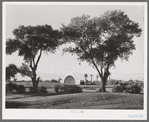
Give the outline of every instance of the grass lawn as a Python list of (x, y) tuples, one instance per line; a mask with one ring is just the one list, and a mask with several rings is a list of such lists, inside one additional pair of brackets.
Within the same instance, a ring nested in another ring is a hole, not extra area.
[(56, 95), (55, 93), (39, 94), (8, 94), (6, 97), (6, 108), (31, 108), (44, 109), (42, 108), (49, 109), (143, 109), (143, 94), (138, 94), (118, 93), (108, 93), (88, 92), (84, 92), (82, 93), (70, 94), (66, 94)]

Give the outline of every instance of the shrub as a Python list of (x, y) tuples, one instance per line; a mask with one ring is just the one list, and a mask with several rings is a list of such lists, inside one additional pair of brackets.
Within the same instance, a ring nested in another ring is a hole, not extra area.
[(14, 91), (14, 90), (18, 93), (24, 93), (25, 91), (25, 87), (22, 85), (18, 85), (14, 83), (10, 82), (11, 83), (6, 84), (6, 92), (9, 93), (13, 93)]
[(117, 85), (119, 86), (114, 86), (114, 88), (112, 88), (112, 92), (123, 92), (123, 89), (121, 85)]
[(135, 83), (134, 82), (133, 80), (132, 80), (130, 80), (126, 82), (130, 85)]
[(17, 89), (17, 93), (25, 93), (25, 87), (22, 85), (18, 85), (16, 91)]
[(50, 80), (45, 80), (44, 82), (50, 83)]
[(68, 88), (70, 88), (70, 93), (82, 93), (83, 92), (81, 87), (80, 87), (76, 85), (72, 85)]
[(124, 83), (120, 83), (121, 91), (124, 92), (122, 91), (127, 90), (127, 85), (128, 85), (125, 81)]
[(96, 85), (95, 82), (92, 82), (92, 85)]
[(88, 85), (92, 85), (92, 83), (93, 82), (89, 81), (85, 84)]
[(121, 83), (123, 81), (119, 80), (111, 79), (112, 80), (108, 80), (107, 85), (117, 85)]
[(119, 83), (121, 84), (116, 86), (111, 90), (114, 92), (121, 92), (134, 93), (140, 93), (142, 90), (142, 86), (140, 84), (136, 83), (128, 84), (128, 82), (124, 83)]
[(10, 82), (7, 84), (6, 85), (6, 93), (12, 93), (14, 91), (12, 90), (17, 90), (17, 84)]
[(57, 84), (54, 86), (54, 90), (57, 94), (62, 93), (60, 94), (74, 93), (81, 93), (82, 92), (82, 88), (78, 87), (80, 86), (69, 84)]
[(54, 87), (54, 91), (57, 93), (61, 92), (60, 91), (60, 87), (61, 85), (60, 84), (56, 84)]
[(46, 87), (42, 87), (44, 86), (40, 87), (38, 92), (43, 93), (47, 93), (48, 92)]
[[(47, 93), (48, 92), (46, 87), (41, 86), (43, 87), (38, 88), (38, 93)], [(35, 89), (32, 87), (30, 87), (29, 90), (30, 93), (36, 93)]]
[(30, 87), (29, 90), (30, 93), (35, 93), (36, 92), (34, 88), (32, 87)]
[(93, 85), (99, 85), (101, 83), (98, 81), (93, 81)]
[(82, 79), (80, 82), (80, 85), (85, 85), (85, 83)]
[(136, 83), (132, 84), (131, 87), (132, 93), (137, 93), (137, 94), (141, 92), (142, 90), (142, 89), (141, 85), (140, 85)]
[(119, 85), (115, 86), (114, 87), (112, 90), (114, 92), (124, 92), (125, 91), (126, 92), (127, 91), (127, 87), (128, 83), (124, 82), (126, 83), (119, 83)]
[(130, 84), (126, 86), (126, 92), (129, 93), (133, 93), (132, 89), (132, 85)]
[(57, 83), (58, 81), (54, 79), (53, 79), (49, 82), (53, 83)]

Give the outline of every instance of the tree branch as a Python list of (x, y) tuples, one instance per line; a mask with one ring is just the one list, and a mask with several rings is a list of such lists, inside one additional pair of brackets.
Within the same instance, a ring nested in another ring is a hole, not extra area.
[(33, 63), (35, 67), (35, 54), (33, 57)]
[[(88, 58), (91, 60), (92, 60), (93, 65), (94, 65), (98, 72), (101, 77), (102, 75), (98, 68), (96, 64), (92, 58)], [(84, 53), (88, 54), (83, 47), (80, 46), (81, 48), (84, 52)]]
[(41, 57), (42, 52), (42, 48), (41, 47), (40, 53), (37, 60), (35, 64), (35, 66), (36, 68), (38, 64)]
[(109, 70), (110, 64), (107, 64), (107, 66), (104, 71), (104, 77), (108, 77), (110, 75)]
[(97, 70), (100, 76), (102, 76), (102, 74), (99, 70), (96, 64), (93, 59), (91, 59), (93, 64)]
[(103, 75), (103, 70), (102, 72), (103, 67), (101, 66), (100, 70), (101, 68), (101, 75)]
[(30, 60), (30, 68), (32, 69), (33, 68), (32, 64), (32, 60)]
[[(31, 78), (32, 80), (32, 76), (29, 75), (29, 74), (22, 71), (19, 71), (20, 73), (25, 75)], [(23, 76), (23, 75), (22, 74), (22, 76)]]

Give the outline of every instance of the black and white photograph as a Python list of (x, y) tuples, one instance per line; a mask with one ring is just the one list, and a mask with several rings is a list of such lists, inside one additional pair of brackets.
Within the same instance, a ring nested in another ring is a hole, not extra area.
[(3, 70), (2, 91), (3, 103), (2, 107), (3, 119), (67, 119), (98, 120), (102, 119), (129, 120), (147, 120), (147, 2), (118, 2), (60, 2), (3, 2), (3, 29), (3, 40), (2, 38), (3, 43), (2, 47), (3, 51)]

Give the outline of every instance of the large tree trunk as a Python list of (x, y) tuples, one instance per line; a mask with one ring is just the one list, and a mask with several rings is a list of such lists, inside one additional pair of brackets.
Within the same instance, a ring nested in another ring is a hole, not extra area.
[(101, 90), (101, 92), (106, 92), (106, 88), (105, 88), (107, 80), (104, 78), (101, 79), (102, 83), (100, 88)]
[(36, 93), (37, 91), (38, 93), (38, 85), (37, 80), (33, 78), (32, 83), (33, 81), (33, 87)]
[(38, 93), (38, 85), (39, 81), (37, 79), (36, 71), (33, 71), (33, 78), (32, 79), (33, 87), (36, 93), (37, 91)]
[(106, 87), (107, 79), (110, 74), (108, 70), (105, 70), (104, 75), (105, 76), (101, 76), (100, 74), (100, 76), (102, 83), (100, 88), (101, 92), (106, 92)]
[[(107, 64), (107, 66), (105, 67), (104, 74), (102, 69), (104, 68), (102, 66), (100, 70), (98, 68), (95, 62), (94, 62), (94, 60), (92, 59), (92, 62), (99, 74), (99, 76), (100, 76), (102, 83), (100, 88), (99, 91), (101, 91), (101, 92), (106, 92), (105, 84), (106, 85), (107, 79), (110, 74), (110, 72), (109, 72), (110, 63), (109, 64)], [(100, 71), (101, 70), (101, 71)]]

